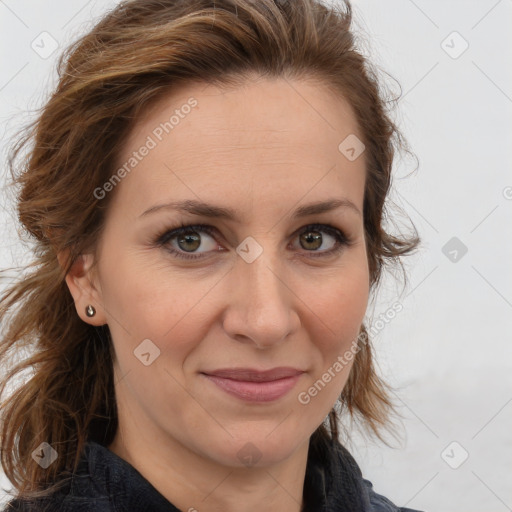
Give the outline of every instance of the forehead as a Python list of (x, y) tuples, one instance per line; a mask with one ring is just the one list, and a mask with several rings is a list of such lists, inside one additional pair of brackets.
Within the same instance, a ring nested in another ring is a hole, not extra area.
[(162, 97), (143, 113), (125, 143), (117, 161), (119, 167), (132, 160), (133, 167), (121, 184), (118, 195), (130, 200), (130, 204), (139, 211), (150, 203), (164, 199), (188, 198), (203, 199), (233, 196), (271, 204), (280, 193), (295, 201), (308, 192), (309, 197), (342, 194), (349, 197), (361, 207), (365, 175), (365, 154), (351, 162), (338, 148), (347, 137), (363, 138), (351, 107), (342, 96), (335, 96), (319, 83), (276, 78), (247, 81), (240, 86), (227, 88), (203, 84), (191, 84)]

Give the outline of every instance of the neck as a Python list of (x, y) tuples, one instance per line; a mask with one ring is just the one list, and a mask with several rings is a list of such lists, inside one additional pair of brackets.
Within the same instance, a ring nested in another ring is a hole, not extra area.
[(191, 451), (174, 439), (164, 439), (160, 442), (156, 442), (154, 437), (146, 435), (131, 439), (128, 431), (121, 435), (119, 429), (113, 442), (108, 448), (129, 463), (151, 483), (153, 487), (178, 509), (189, 512), (251, 512), (262, 510), (270, 512), (301, 512), (304, 482), (308, 453), (309, 439), (305, 442), (287, 459), (277, 464), (266, 467), (232, 467), (219, 464), (215, 461), (203, 457)]

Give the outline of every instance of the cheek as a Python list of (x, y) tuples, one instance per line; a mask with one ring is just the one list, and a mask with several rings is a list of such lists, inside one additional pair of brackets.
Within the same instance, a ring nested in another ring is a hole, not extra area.
[(311, 407), (321, 409), (321, 414), (327, 414), (341, 392), (347, 381), (357, 353), (360, 330), (367, 308), (369, 291), (368, 272), (364, 251), (358, 252), (351, 259), (347, 258), (342, 267), (326, 279), (321, 281), (315, 289), (309, 287), (301, 292), (308, 298), (307, 306), (314, 314), (309, 315), (310, 325), (306, 328), (311, 333), (309, 338), (315, 346), (318, 359), (312, 376), (305, 391), (307, 395), (301, 403), (310, 403), (306, 401), (311, 399)]
[(173, 270), (159, 263), (159, 268), (137, 256), (119, 253), (117, 258), (103, 260), (102, 273), (102, 296), (118, 359), (124, 370), (135, 367), (140, 363), (134, 357), (134, 352), (143, 340), (149, 339), (161, 352), (160, 365), (164, 360), (167, 367), (180, 367), (187, 356), (207, 334), (208, 324), (207, 297), (217, 279), (195, 281), (191, 279), (190, 272)]
[(307, 286), (303, 288), (302, 296), (307, 297), (306, 305), (314, 313), (312, 317), (317, 335), (313, 337), (323, 353), (331, 356), (340, 350), (344, 350), (357, 336), (367, 308), (369, 293), (369, 275), (364, 252), (359, 255), (354, 255), (349, 261), (348, 257), (342, 268), (319, 281), (316, 287)]
[(102, 278), (102, 296), (107, 314), (111, 315), (113, 322), (122, 323), (126, 330), (146, 337), (150, 332), (155, 336), (160, 336), (164, 331), (172, 328), (179, 318), (183, 317), (195, 299), (197, 288), (191, 285), (189, 277), (173, 272), (163, 264), (156, 265), (142, 254), (132, 254), (112, 248), (108, 252), (109, 256), (103, 259), (101, 268)]
[(336, 289), (337, 293), (330, 301), (326, 302), (326, 310), (327, 316), (330, 320), (330, 328), (332, 332), (338, 334), (336, 341), (333, 344), (333, 349), (339, 350), (343, 349), (353, 341), (358, 336), (360, 327), (367, 309), (368, 297), (369, 290), (365, 281), (360, 281), (355, 279), (345, 281)]
[[(165, 417), (179, 416), (184, 417), (192, 412), (184, 405), (190, 402), (190, 398), (184, 391), (187, 384), (182, 368), (190, 353), (195, 350), (205, 336), (208, 326), (201, 319), (201, 299), (207, 292), (207, 284), (196, 283), (192, 286), (189, 277), (181, 274), (172, 274), (166, 269), (156, 269), (127, 258), (117, 260), (116, 265), (110, 266), (108, 276), (102, 290), (117, 361), (120, 382), (118, 394), (125, 408), (137, 415), (133, 400), (156, 422), (158, 415)], [(192, 402), (190, 407), (193, 414), (199, 414)]]

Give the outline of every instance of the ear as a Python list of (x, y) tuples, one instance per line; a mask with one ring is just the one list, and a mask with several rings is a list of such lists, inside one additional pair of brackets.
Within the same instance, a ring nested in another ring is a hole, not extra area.
[[(78, 315), (85, 322), (91, 325), (100, 326), (107, 323), (99, 284), (96, 273), (92, 270), (93, 254), (83, 254), (78, 257), (72, 265), (65, 278), (68, 287), (73, 298)], [(68, 251), (63, 251), (58, 254), (59, 265), (64, 266), (69, 256)], [(88, 304), (92, 306), (96, 312), (92, 317), (87, 316), (86, 311)]]

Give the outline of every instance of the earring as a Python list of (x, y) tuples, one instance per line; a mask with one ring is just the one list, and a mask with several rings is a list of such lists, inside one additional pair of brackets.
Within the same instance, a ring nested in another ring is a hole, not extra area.
[(85, 309), (86, 315), (89, 317), (93, 317), (96, 313), (96, 312), (95, 308), (91, 305), (89, 304)]

